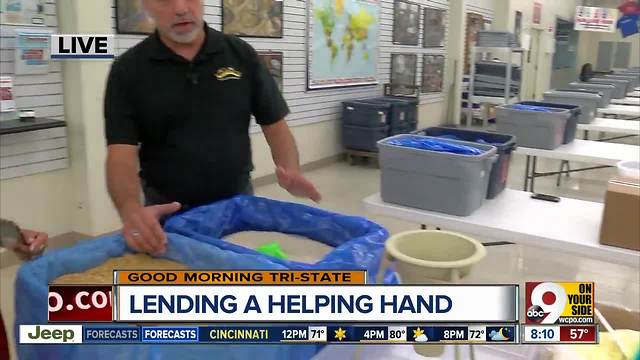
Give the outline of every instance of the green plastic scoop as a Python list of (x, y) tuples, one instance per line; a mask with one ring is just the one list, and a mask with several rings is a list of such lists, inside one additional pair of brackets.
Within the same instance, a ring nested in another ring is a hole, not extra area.
[(260, 253), (280, 259), (284, 259), (284, 260), (288, 259), (288, 255), (285, 253), (277, 242), (271, 242), (273, 243), (268, 243), (256, 248), (256, 251)]

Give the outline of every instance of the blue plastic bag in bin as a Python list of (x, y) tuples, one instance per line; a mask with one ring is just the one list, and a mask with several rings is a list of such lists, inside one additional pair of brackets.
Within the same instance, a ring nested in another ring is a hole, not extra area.
[(544, 112), (550, 113), (554, 111), (553, 110), (549, 108), (540, 106), (528, 105), (518, 104), (516, 104), (511, 106), (512, 109), (521, 110), (531, 111)]
[(483, 151), (475, 147), (443, 141), (433, 138), (428, 138), (417, 136), (404, 136), (406, 137), (394, 138), (387, 140), (388, 144), (392, 145), (425, 150), (453, 153), (463, 155), (482, 155)]
[[(388, 234), (384, 228), (364, 218), (342, 215), (303, 205), (249, 196), (240, 196), (194, 209), (169, 219), (165, 225), (168, 239), (167, 252), (162, 257), (185, 264), (192, 269), (234, 269), (257, 270), (313, 269), (366, 269), (370, 283), (375, 279)], [(223, 345), (219, 344), (167, 345), (148, 344), (86, 345), (56, 344), (19, 344), (16, 335), (16, 347), (20, 359), (57, 359), (64, 360), (87, 359), (95, 360), (106, 359), (130, 360), (139, 359), (196, 359), (241, 360), (247, 359), (286, 360), (310, 359), (323, 348), (319, 345)], [(130, 252), (120, 233), (83, 241), (71, 247), (52, 250), (42, 256), (21, 266), (16, 276), (15, 291), (16, 318), (14, 329), (18, 335), (20, 325), (46, 324), (48, 308), (48, 283), (65, 274), (85, 271), (108, 260)], [(315, 265), (274, 258), (244, 247), (226, 242), (221, 237), (234, 232), (247, 230), (284, 232), (302, 235), (336, 248)], [(385, 282), (397, 282), (392, 271), (385, 273)]]

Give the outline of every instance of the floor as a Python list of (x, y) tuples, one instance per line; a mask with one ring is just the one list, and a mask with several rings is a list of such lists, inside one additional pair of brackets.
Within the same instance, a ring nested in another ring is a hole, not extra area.
[[(640, 263), (636, 268), (601, 262), (597, 260), (546, 252), (536, 248), (513, 245), (507, 245), (488, 248), (488, 255), (474, 270), (468, 280), (488, 283), (523, 282), (527, 280), (574, 280), (595, 281), (599, 301), (618, 303), (632, 309), (640, 309)], [(420, 225), (385, 217), (367, 215), (361, 204), (361, 200), (366, 196), (379, 191), (379, 169), (371, 165), (350, 166), (343, 161), (308, 173), (308, 177), (314, 182), (322, 194), (323, 199), (319, 206), (325, 209), (347, 214), (365, 216), (387, 228), (390, 233), (418, 229)], [(570, 178), (563, 179), (561, 187), (556, 187), (554, 178), (537, 179), (537, 192), (592, 201), (603, 201), (606, 188), (606, 181), (615, 173), (615, 169), (604, 169), (594, 171), (572, 174)], [(2, 267), (0, 263), (0, 305), (9, 333), (13, 332), (12, 326), (14, 319), (14, 298), (13, 283), (18, 266)], [(523, 185), (524, 167), (524, 157), (514, 156), (511, 162), (508, 187), (521, 190)], [(280, 200), (295, 201), (310, 204), (312, 202), (301, 200), (293, 200), (290, 195), (276, 185), (277, 184), (256, 187), (256, 195)], [(559, 161), (540, 159), (539, 164), (539, 171), (549, 171), (558, 169)], [(638, 139), (624, 139), (626, 143), (637, 144)], [(409, 353), (406, 358), (413, 358)], [(572, 163), (573, 167), (581, 166)]]

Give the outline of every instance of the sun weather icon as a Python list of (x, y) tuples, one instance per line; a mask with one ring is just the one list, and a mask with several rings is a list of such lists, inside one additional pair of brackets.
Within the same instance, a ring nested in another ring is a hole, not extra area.
[(490, 331), (489, 336), (492, 342), (493, 341), (508, 341), (512, 339), (512, 335), (510, 329), (506, 328), (498, 328), (500, 329)]
[(346, 330), (344, 330), (341, 327), (334, 331), (335, 333), (335, 338), (341, 341), (346, 338)]
[(413, 330), (413, 337), (416, 342), (427, 342), (428, 340), (428, 338), (424, 332), (424, 330), (419, 327), (417, 329)]

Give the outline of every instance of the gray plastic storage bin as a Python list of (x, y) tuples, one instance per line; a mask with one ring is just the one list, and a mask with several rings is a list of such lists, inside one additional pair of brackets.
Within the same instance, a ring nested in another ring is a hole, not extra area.
[(516, 147), (516, 137), (512, 135), (492, 132), (445, 127), (431, 127), (414, 132), (414, 134), (426, 136), (441, 137), (448, 137), (453, 140), (468, 141), (486, 144), (490, 144), (496, 147), (498, 157), (492, 166), (489, 184), (486, 199), (493, 199), (503, 191), (506, 186), (511, 156)]
[(631, 74), (615, 74), (611, 75), (606, 75), (603, 77), (607, 78), (620, 79), (625, 80), (629, 80), (630, 84), (628, 88), (628, 92), (632, 91), (635, 87), (639, 86), (640, 82), (640, 76)]
[(609, 78), (592, 78), (587, 82), (614, 85), (616, 88), (613, 95), (613, 99), (618, 99), (625, 98), (627, 93), (628, 93), (629, 81), (625, 80)]
[(598, 107), (603, 108), (607, 107), (610, 103), (613, 95), (616, 89), (614, 85), (605, 84), (601, 84), (581, 82), (573, 82), (568, 85), (570, 89), (580, 90), (584, 90), (597, 91), (601, 93), (602, 97)]
[(594, 92), (582, 90), (561, 91), (559, 90), (551, 90), (544, 93), (544, 102), (563, 104), (578, 105), (582, 107), (582, 112), (578, 120), (579, 123), (588, 124), (592, 122), (595, 118), (597, 113), (597, 109), (602, 100), (602, 96), (598, 92)]
[(418, 99), (406, 97), (406, 98), (387, 96), (389, 97), (383, 97), (364, 99), (358, 101), (377, 104), (390, 104), (390, 112), (389, 123), (391, 134), (407, 133), (406, 129), (410, 128), (411, 124), (415, 124), (417, 120), (417, 107), (419, 103)]
[(377, 142), (382, 139), (388, 137), (389, 131), (389, 126), (378, 127), (376, 128), (356, 126), (346, 125), (343, 124), (342, 128), (343, 144), (347, 149), (373, 152), (377, 152)]
[(582, 111), (581, 106), (568, 104), (559, 104), (529, 101), (521, 102), (517, 104), (525, 105), (538, 106), (554, 108), (565, 109), (569, 111), (571, 115), (568, 119), (566, 124), (563, 141), (563, 144), (568, 144), (574, 141), (576, 136), (578, 121), (580, 115)]
[(381, 198), (386, 202), (426, 210), (461, 216), (468, 216), (481, 206), (486, 197), (492, 165), (497, 158), (496, 147), (490, 145), (420, 136), (424, 138), (429, 138), (452, 143), (466, 145), (485, 151), (482, 155), (474, 156), (402, 147), (388, 144), (388, 140), (402, 137), (419, 135), (399, 135), (379, 141), (379, 161), (381, 169)]
[(354, 100), (356, 101), (351, 101), (343, 102), (343, 111), (342, 120), (343, 124), (351, 126), (361, 126), (374, 128), (378, 128), (389, 125), (392, 107), (389, 103), (369, 103), (369, 102)]
[(496, 124), (498, 132), (515, 135), (519, 146), (524, 147), (546, 149), (552, 150), (563, 144), (564, 136), (567, 122), (571, 115), (570, 110), (555, 108), (547, 108), (549, 112), (523, 110), (517, 109), (518, 105), (503, 105), (496, 108)]

